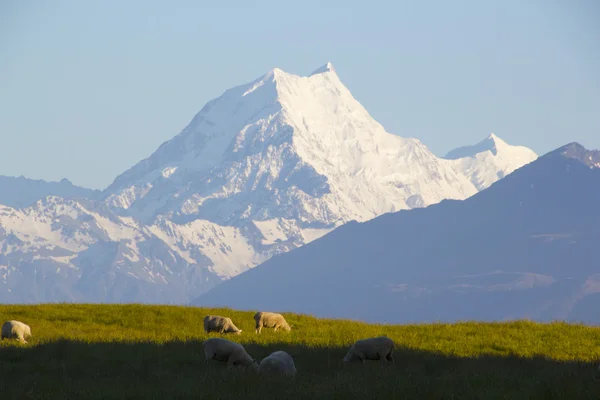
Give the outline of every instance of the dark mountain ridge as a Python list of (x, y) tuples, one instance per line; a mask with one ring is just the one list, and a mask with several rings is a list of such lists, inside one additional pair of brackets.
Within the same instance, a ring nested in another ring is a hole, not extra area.
[(195, 304), (210, 306), (226, 306), (244, 309), (268, 309), (308, 313), (326, 317), (336, 317), (395, 323), (463, 320), (467, 319), (494, 320), (525, 318), (543, 321), (561, 319), (600, 324), (600, 316), (597, 312), (600, 288), (600, 169), (596, 165), (600, 152), (587, 150), (577, 143), (570, 143), (521, 168), (483, 191), (463, 201), (446, 200), (426, 208), (386, 214), (364, 223), (349, 223), (308, 245), (276, 257), (218, 286), (196, 300)]

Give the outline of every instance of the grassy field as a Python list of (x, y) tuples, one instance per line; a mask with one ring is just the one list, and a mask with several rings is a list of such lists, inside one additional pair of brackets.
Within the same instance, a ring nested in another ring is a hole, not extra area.
[[(294, 329), (288, 333), (264, 329), (261, 335), (254, 334), (253, 312), (183, 307), (129, 305), (56, 305), (16, 306), (0, 306), (0, 322), (11, 319), (21, 320), (31, 326), (33, 335), (28, 344), (20, 344), (13, 340), (0, 342), (0, 399), (229, 399), (275, 398), (290, 399), (373, 399), (600, 399), (600, 380), (595, 380), (597, 364), (600, 360), (600, 328), (559, 323), (537, 324), (528, 322), (407, 325), (372, 325), (349, 321), (319, 320), (309, 316), (284, 314)], [(214, 361), (204, 365), (202, 341), (208, 337), (203, 330), (203, 317), (208, 314), (229, 316), (244, 333), (225, 337), (244, 344), (251, 355), (259, 360), (276, 350), (285, 350), (294, 357), (298, 373), (295, 379), (262, 379), (250, 370), (228, 370), (225, 365)], [(342, 359), (354, 340), (383, 334), (391, 337), (396, 343), (395, 364), (382, 365), (378, 362), (351, 365), (343, 364)]]

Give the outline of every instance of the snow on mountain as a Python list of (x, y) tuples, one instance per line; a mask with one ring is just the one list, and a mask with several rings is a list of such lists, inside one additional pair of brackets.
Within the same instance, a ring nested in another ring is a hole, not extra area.
[(51, 196), (57, 196), (65, 198), (79, 198), (92, 199), (98, 197), (101, 192), (97, 190), (93, 190), (80, 187), (73, 185), (68, 179), (63, 179), (58, 182), (49, 182), (42, 180), (29, 179), (22, 176), (18, 177), (0, 176), (0, 204), (11, 207), (20, 208), (28, 207), (44, 197)]
[(600, 289), (597, 243), (600, 239), (600, 169), (594, 166), (600, 158), (600, 151), (589, 151), (574, 142), (545, 155), (516, 171), (487, 189), (463, 201), (447, 200), (427, 208), (386, 214), (363, 223), (351, 222), (301, 248), (274, 257), (257, 267), (219, 285), (197, 299), (193, 304), (241, 309), (266, 309), (313, 314), (323, 317), (349, 318), (375, 322), (401, 323), (467, 320), (499, 320), (525, 318), (541, 321), (560, 319), (600, 324), (597, 311)]
[(459, 170), (466, 176), (470, 177), (472, 183), (478, 190), (482, 190), (488, 187), (496, 181), (511, 173), (515, 170), (537, 159), (537, 155), (529, 148), (522, 146), (513, 146), (508, 144), (493, 133), (483, 141), (475, 145), (462, 147), (449, 152), (444, 158), (457, 161)]
[(200, 218), (227, 225), (238, 225), (241, 221), (279, 218), (294, 219), (304, 226), (332, 227), (353, 220), (364, 221), (386, 212), (432, 204), (446, 198), (464, 199), (477, 191), (467, 178), (455, 168), (454, 163), (437, 158), (419, 140), (402, 138), (386, 132), (353, 97), (339, 79), (329, 63), (308, 77), (301, 77), (275, 69), (253, 82), (229, 90), (217, 99), (208, 103), (178, 136), (162, 145), (154, 154), (117, 178), (106, 192), (108, 205), (129, 210), (130, 214), (147, 221), (161, 214), (170, 214), (175, 222)]
[[(105, 202), (111, 207), (148, 223), (161, 215), (178, 224), (201, 219), (223, 226), (242, 227), (250, 242), (262, 244), (256, 250), (262, 259), (304, 244), (351, 220), (365, 221), (383, 213), (430, 205), (445, 199), (464, 199), (486, 187), (508, 171), (497, 159), (509, 165), (512, 153), (502, 152), (503, 157), (489, 158), (478, 155), (475, 172), (463, 165), (461, 160), (447, 160), (438, 158), (416, 139), (407, 139), (388, 133), (369, 114), (341, 82), (332, 65), (328, 63), (307, 77), (287, 73), (277, 68), (254, 81), (231, 89), (205, 106), (179, 135), (164, 144), (153, 154), (118, 177), (105, 192)], [(276, 226), (278, 242), (267, 238), (272, 234), (261, 228), (268, 223)], [(472, 182), (472, 173), (492, 175), (477, 185)], [(513, 168), (527, 159), (510, 164)], [(272, 248), (277, 243), (286, 245)]]
[[(219, 227), (207, 237), (203, 237), (203, 232), (210, 230), (210, 226), (197, 227), (183, 226), (174, 229), (167, 223), (144, 227), (130, 217), (121, 217), (101, 212), (80, 202), (49, 196), (30, 207), (19, 210), (4, 206), (0, 206), (0, 302), (40, 302), (44, 301), (143, 302), (179, 303), (219, 282), (220, 278), (211, 270), (211, 261), (197, 250), (202, 245), (209, 254), (240, 243), (224, 235)], [(223, 253), (222, 258), (235, 264), (244, 254), (239, 251), (228, 260)], [(195, 234), (193, 247), (187, 233), (192, 228)]]
[[(353, 220), (365, 221), (387, 212), (428, 206), (444, 199), (465, 199), (496, 180), (513, 153), (507, 152), (502, 162), (476, 154), (478, 168), (466, 168), (464, 159), (448, 160), (437, 157), (417, 139), (404, 138), (388, 133), (369, 114), (341, 82), (332, 65), (328, 63), (305, 78), (276, 68), (252, 82), (228, 90), (219, 97), (207, 103), (182, 132), (162, 145), (151, 155), (120, 175), (94, 202), (70, 201), (53, 196), (22, 211), (5, 208), (6, 217), (0, 219), (10, 251), (0, 255), (0, 264), (5, 266), (12, 283), (5, 283), (5, 290), (30, 281), (41, 271), (47, 277), (51, 270), (70, 271), (53, 289), (27, 288), (28, 298), (103, 301), (181, 302), (189, 300), (222, 281), (235, 276), (277, 255), (302, 246)], [(474, 173), (488, 176), (478, 185), (472, 182)]]

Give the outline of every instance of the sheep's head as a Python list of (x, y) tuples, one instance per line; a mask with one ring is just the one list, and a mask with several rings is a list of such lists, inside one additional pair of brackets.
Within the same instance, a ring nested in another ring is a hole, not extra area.
[(354, 357), (352, 350), (348, 352), (344, 358), (343, 361), (347, 363), (353, 361)]
[(239, 330), (235, 332), (235, 334), (240, 335), (242, 332), (242, 330)]

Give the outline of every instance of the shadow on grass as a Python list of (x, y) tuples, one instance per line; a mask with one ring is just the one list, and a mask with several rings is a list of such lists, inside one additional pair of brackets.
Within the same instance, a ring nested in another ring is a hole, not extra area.
[(281, 398), (286, 399), (372, 399), (376, 398), (431, 399), (600, 399), (600, 381), (595, 380), (596, 366), (589, 363), (570, 363), (547, 360), (543, 358), (527, 359), (508, 357), (455, 358), (426, 352), (397, 348), (394, 355), (395, 364), (371, 361), (364, 364), (345, 364), (342, 360), (348, 348), (313, 348), (281, 343), (267, 345), (245, 344), (247, 351), (259, 361), (273, 351), (285, 350), (294, 358), (298, 372), (296, 379), (274, 378), (260, 378), (255, 372), (241, 368), (228, 370), (225, 364), (214, 361), (205, 364), (202, 341), (155, 343), (88, 343), (68, 341), (57, 341), (33, 346), (0, 346), (0, 393), (3, 399), (163, 399), (176, 398), (217, 399)]

